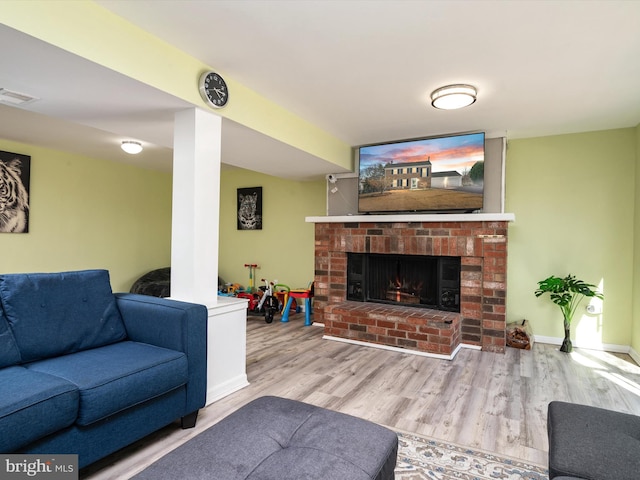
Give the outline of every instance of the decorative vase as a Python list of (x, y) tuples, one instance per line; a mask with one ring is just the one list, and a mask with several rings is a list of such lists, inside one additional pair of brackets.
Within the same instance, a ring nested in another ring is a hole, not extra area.
[(560, 352), (571, 353), (572, 351), (572, 343), (570, 337), (570, 321), (568, 322), (565, 318), (564, 325), (564, 330), (565, 334), (563, 342), (560, 348)]

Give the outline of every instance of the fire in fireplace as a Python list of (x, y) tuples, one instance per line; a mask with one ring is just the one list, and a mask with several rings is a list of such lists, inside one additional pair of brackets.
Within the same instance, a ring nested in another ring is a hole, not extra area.
[(379, 254), (347, 253), (347, 300), (393, 304), (459, 312), (460, 308), (460, 257)]

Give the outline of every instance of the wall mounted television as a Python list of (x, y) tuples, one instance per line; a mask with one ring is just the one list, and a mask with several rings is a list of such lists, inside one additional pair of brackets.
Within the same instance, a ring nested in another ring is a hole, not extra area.
[(358, 164), (358, 213), (399, 213), (404, 212), (427, 213), (461, 213), (481, 210), (483, 206), (485, 134), (481, 132), (431, 137), (361, 146), (356, 149)]

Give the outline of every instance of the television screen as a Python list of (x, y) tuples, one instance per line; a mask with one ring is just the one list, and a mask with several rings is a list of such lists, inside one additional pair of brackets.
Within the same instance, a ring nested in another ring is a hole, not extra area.
[(359, 164), (358, 209), (360, 213), (410, 212), (470, 212), (482, 209), (483, 203), (484, 164), (484, 132), (427, 138), (358, 147)]

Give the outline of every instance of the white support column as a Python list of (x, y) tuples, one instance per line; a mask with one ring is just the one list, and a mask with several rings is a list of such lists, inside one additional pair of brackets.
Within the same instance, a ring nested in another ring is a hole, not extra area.
[(195, 108), (176, 113), (174, 123), (173, 196), (172, 217), (171, 288), (171, 298), (206, 305), (208, 309), (207, 358), (207, 405), (247, 385), (246, 366), (246, 300), (217, 296), (218, 284), (218, 254), (219, 238), (220, 182), (222, 118), (212, 113)]
[(174, 128), (173, 190), (172, 220), (171, 293), (172, 298), (204, 304), (209, 307), (217, 304), (218, 250), (219, 227), (221, 146), (222, 118), (206, 111), (194, 108), (176, 113)]

